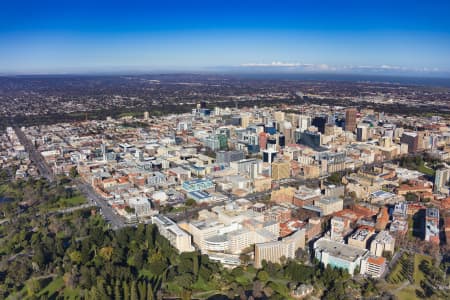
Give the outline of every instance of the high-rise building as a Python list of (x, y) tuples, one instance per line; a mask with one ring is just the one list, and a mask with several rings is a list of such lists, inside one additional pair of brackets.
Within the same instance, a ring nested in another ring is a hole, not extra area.
[(250, 120), (250, 115), (248, 114), (243, 114), (242, 116), (241, 114), (241, 119), (240, 123), (241, 127), (246, 128), (249, 126)]
[(440, 243), (439, 232), (439, 211), (436, 207), (431, 207), (426, 209), (425, 226), (425, 239), (426, 241), (430, 241), (433, 243), (438, 244)]
[(286, 136), (284, 134), (280, 134), (278, 137), (278, 145), (281, 147), (285, 147), (286, 143)]
[(345, 118), (345, 130), (353, 132), (356, 128), (357, 111), (356, 108), (348, 108), (346, 109)]
[(242, 151), (235, 150), (233, 151), (220, 151), (216, 153), (216, 162), (219, 163), (224, 163), (229, 164), (230, 162), (237, 161), (241, 160), (245, 158), (245, 153)]
[(357, 133), (356, 135), (357, 141), (362, 142), (363, 142), (367, 141), (368, 137), (369, 128), (367, 124), (362, 123), (357, 126)]
[(324, 133), (326, 136), (330, 136), (334, 135), (335, 129), (334, 130), (335, 125), (333, 124), (326, 124), (325, 127)]
[(204, 145), (209, 148), (213, 151), (220, 150), (220, 141), (217, 135), (213, 135), (213, 136), (206, 137), (204, 140)]
[(281, 111), (276, 111), (274, 114), (274, 119), (279, 123), (285, 120), (285, 113)]
[(319, 148), (321, 145), (321, 137), (319, 132), (308, 131), (308, 130), (301, 133), (300, 142), (300, 144), (305, 145), (314, 149), (317, 148)]
[(339, 242), (343, 242), (346, 235), (349, 233), (350, 229), (350, 223), (348, 219), (345, 219), (341, 217), (336, 216), (331, 219), (331, 240)]
[(446, 168), (444, 169), (440, 169), (436, 170), (435, 176), (434, 189), (435, 192), (440, 192), (443, 188), (448, 182), (450, 178), (450, 169)]
[(370, 251), (373, 255), (378, 256), (382, 256), (384, 252), (388, 252), (393, 253), (395, 249), (394, 250), (395, 244), (395, 238), (388, 233), (390, 232), (382, 230), (378, 233), (372, 241), (370, 247)]
[(222, 134), (218, 134), (217, 137), (219, 141), (219, 146), (221, 150), (227, 149), (228, 147), (228, 140), (227, 136)]
[(261, 150), (265, 150), (267, 146), (267, 140), (269, 135), (267, 133), (263, 132), (262, 131), (259, 135), (259, 145)]
[(299, 118), (298, 127), (300, 130), (302, 132), (308, 129), (311, 125), (311, 117), (306, 115), (300, 115)]
[(327, 123), (327, 117), (325, 116), (318, 116), (313, 119), (311, 124), (316, 127), (317, 127), (319, 132), (323, 134), (325, 131), (325, 126)]
[(274, 241), (266, 243), (255, 243), (255, 262), (254, 264), (256, 268), (261, 268), (264, 260), (268, 262), (279, 263), (281, 262), (281, 258), (283, 257), (287, 259), (291, 258), (291, 259), (295, 258), (295, 254), (298, 249), (305, 247), (305, 231), (306, 230), (302, 229), (297, 231), (291, 235), (279, 241)]
[(418, 137), (417, 133), (413, 132), (405, 132), (401, 135), (400, 139), (400, 143), (409, 145), (408, 146), (408, 153), (413, 153), (417, 152), (418, 148)]
[(267, 150), (263, 150), (263, 161), (268, 163), (272, 163), (274, 160), (277, 154), (277, 151), (272, 149), (265, 149)]
[(290, 163), (287, 161), (277, 161), (272, 163), (272, 179), (274, 180), (278, 180), (288, 178), (290, 177)]

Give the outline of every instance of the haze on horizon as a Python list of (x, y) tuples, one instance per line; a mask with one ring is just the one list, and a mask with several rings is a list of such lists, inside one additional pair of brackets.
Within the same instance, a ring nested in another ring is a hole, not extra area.
[(263, 1), (102, 1), (22, 1), (0, 3), (0, 74), (107, 72), (189, 71), (272, 72), (317, 72), (421, 75), (450, 77), (450, 3), (444, 0), (434, 1), (331, 1)]

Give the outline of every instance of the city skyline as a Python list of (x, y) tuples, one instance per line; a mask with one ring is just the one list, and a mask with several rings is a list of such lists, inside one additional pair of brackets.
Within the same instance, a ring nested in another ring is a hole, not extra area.
[(0, 74), (47, 73), (120, 72), (181, 71), (225, 72), (305, 72), (411, 75), (450, 77), (450, 22), (446, 16), (450, 5), (444, 1), (435, 1), (426, 4), (408, 1), (398, 1), (394, 4), (385, 1), (369, 4), (346, 0), (344, 4), (326, 0), (319, 5), (303, 1), (287, 1), (280, 3), (250, 1), (245, 3), (229, 1), (225, 4), (197, 1), (193, 3), (174, 1), (167, 3), (136, 1), (130, 3), (98, 1), (94, 4), (82, 0), (75, 3), (46, 1), (37, 3), (4, 3), (0, 13)]

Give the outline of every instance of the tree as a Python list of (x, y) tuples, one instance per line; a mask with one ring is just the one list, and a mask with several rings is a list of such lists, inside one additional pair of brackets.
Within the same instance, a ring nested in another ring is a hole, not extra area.
[(32, 261), (33, 260), (41, 269), (46, 263), (46, 256), (43, 245), (41, 244), (40, 244), (36, 247)]
[(119, 284), (119, 281), (116, 281), (116, 283), (114, 287), (114, 299), (116, 300), (120, 300), (122, 299), (122, 295)]
[(78, 172), (76, 167), (75, 166), (71, 168), (69, 172), (69, 176), (72, 178), (76, 178), (78, 176)]
[(409, 192), (405, 195), (405, 200), (409, 202), (414, 202), (418, 201), (419, 197), (416, 194)]
[(39, 280), (34, 278), (32, 278), (27, 282), (26, 287), (27, 285), (27, 291), (29, 296), (33, 296), (40, 291), (41, 287), (41, 284)]
[(242, 253), (239, 257), (242, 263), (242, 264), (247, 265), (248, 265), (249, 262), (251, 258), (250, 257), (248, 254)]
[(145, 299), (147, 295), (146, 284), (144, 281), (139, 281), (138, 284), (138, 289), (139, 299)]
[(82, 257), (80, 252), (78, 251), (74, 251), (70, 253), (69, 256), (72, 262), (76, 264), (80, 264), (81, 260), (82, 262)]
[(130, 300), (138, 300), (138, 296), (136, 284), (136, 281), (132, 281), (130, 287), (131, 285), (130, 292)]
[(190, 198), (188, 198), (185, 203), (185, 205), (191, 207), (196, 205), (196, 201), (194, 199)]
[(263, 282), (267, 282), (269, 278), (269, 274), (264, 270), (260, 270), (257, 274), (257, 278)]
[(147, 286), (147, 295), (146, 299), (149, 300), (154, 300), (154, 294), (153, 289), (151, 283), (148, 283)]
[(126, 300), (130, 300), (130, 291), (127, 281), (124, 281), (122, 287), (123, 285), (122, 291), (123, 289), (123, 299)]

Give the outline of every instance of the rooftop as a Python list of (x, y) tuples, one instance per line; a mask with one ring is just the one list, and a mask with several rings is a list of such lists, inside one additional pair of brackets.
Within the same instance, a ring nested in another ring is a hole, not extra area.
[(368, 250), (336, 242), (330, 240), (325, 238), (321, 238), (315, 242), (314, 246), (314, 250), (317, 251), (326, 252), (330, 255), (334, 257), (353, 262), (357, 260), (358, 257), (362, 257), (368, 253)]

